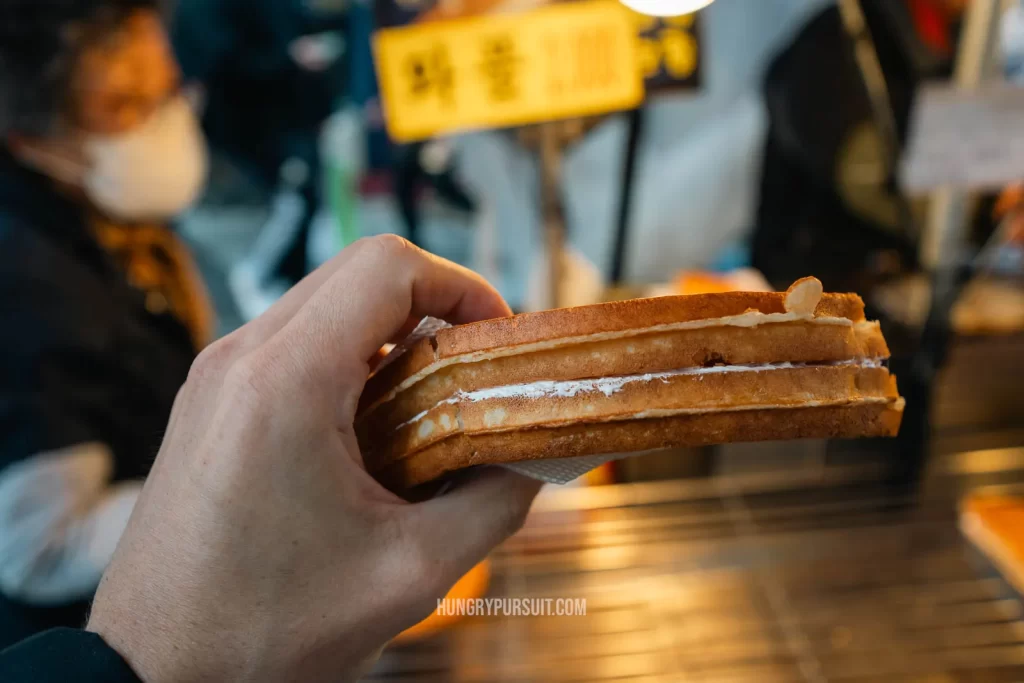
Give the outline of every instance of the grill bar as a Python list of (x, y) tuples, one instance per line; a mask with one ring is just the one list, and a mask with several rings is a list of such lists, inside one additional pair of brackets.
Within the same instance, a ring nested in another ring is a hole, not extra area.
[(971, 475), (944, 468), (934, 494), (915, 500), (871, 483), (865, 469), (848, 467), (791, 476), (788, 490), (775, 475), (727, 477), (679, 486), (679, 495), (671, 495), (672, 483), (557, 491), (538, 506), (526, 529), (493, 555), (490, 597), (587, 598), (586, 617), (469, 617), (434, 638), (388, 650), (369, 680), (394, 682), (473, 681), (604, 681), (654, 683), (687, 681), (826, 682), (1000, 683), (1024, 680), (1024, 607), (1012, 589), (957, 532), (954, 492), (964, 488), (948, 478)]

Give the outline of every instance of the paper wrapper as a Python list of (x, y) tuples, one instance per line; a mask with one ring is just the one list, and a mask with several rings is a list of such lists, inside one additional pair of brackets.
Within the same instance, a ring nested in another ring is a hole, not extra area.
[(625, 454), (606, 454), (544, 460), (525, 461), (506, 464), (501, 467), (527, 477), (553, 484), (566, 484), (609, 462), (640, 454), (638, 453), (629, 453)]
[(422, 339), (434, 336), (440, 330), (452, 327), (452, 325), (442, 320), (426, 316), (407, 337), (399, 343), (393, 346), (377, 366), (377, 371), (379, 371), (394, 361), (409, 350), (415, 343)]

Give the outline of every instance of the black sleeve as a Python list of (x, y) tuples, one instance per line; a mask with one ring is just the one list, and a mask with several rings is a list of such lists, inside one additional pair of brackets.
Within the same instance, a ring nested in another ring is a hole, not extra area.
[(225, 0), (182, 0), (174, 8), (170, 23), (171, 39), (184, 81), (188, 83), (208, 83), (236, 46), (235, 26), (225, 18)]
[(0, 469), (37, 454), (92, 442), (105, 444), (114, 454), (117, 480), (144, 477), (159, 446), (176, 393), (187, 375), (193, 352), (183, 328), (167, 316), (152, 316), (146, 311), (142, 295), (134, 290), (98, 256), (82, 252), (100, 249), (91, 243), (73, 248), (42, 237), (39, 231), (17, 224), (4, 235), (0, 224)]
[(88, 308), (98, 297), (89, 295), (90, 287), (80, 285), (88, 280), (78, 274), (85, 266), (70, 261), (26, 228), (20, 233), (0, 241), (5, 252), (0, 269), (0, 468), (40, 453), (89, 442), (106, 442), (101, 425), (106, 421), (103, 412), (112, 408), (99, 400), (108, 398), (101, 390), (110, 384), (110, 378), (96, 371), (112, 342), (101, 316), (92, 315)]
[(107, 292), (95, 277), (90, 277), (88, 261), (76, 261), (29, 228), (17, 224), (0, 244), (5, 251), (0, 272), (0, 468), (40, 453), (90, 442), (109, 443), (111, 412), (117, 408), (111, 398), (118, 385), (117, 376), (109, 371), (110, 359), (117, 358), (113, 329), (101, 304), (112, 308)]
[(65, 683), (72, 681), (83, 683), (141, 683), (141, 679), (135, 674), (119, 654), (106, 644), (99, 635), (79, 630), (63, 628), (51, 630), (23, 641), (0, 652), (0, 681), (7, 683)]
[(302, 35), (302, 4), (296, 0), (184, 0), (177, 5), (171, 23), (171, 38), (185, 81), (209, 84), (218, 76), (250, 79), (255, 81), (284, 77), (302, 70), (293, 60), (289, 50), (291, 42)]

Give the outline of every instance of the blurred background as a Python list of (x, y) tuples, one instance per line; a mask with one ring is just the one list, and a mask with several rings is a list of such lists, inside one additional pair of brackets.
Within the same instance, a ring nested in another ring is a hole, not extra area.
[[(564, 84), (532, 40), (550, 6), (539, 0), (180, 0), (162, 14), (166, 43), (205, 141), (207, 179), (190, 204), (162, 221), (195, 259), (193, 302), (209, 293), (208, 333), (193, 348), (256, 317), (304, 275), (362, 236), (393, 232), (487, 276), (518, 312), (651, 295), (785, 288), (800, 276), (815, 275), (829, 291), (857, 291), (883, 326), (907, 409), (899, 439), (880, 441), (747, 444), (660, 453), (610, 463), (565, 487), (546, 487), (526, 527), (458, 590), (461, 596), (587, 598), (587, 617), (470, 617), (425, 625), (388, 648), (370, 681), (1024, 681), (1024, 609), (1014, 576), (1024, 565), (959, 532), (965, 501), (997, 495), (1013, 510), (1024, 478), (1024, 74), (1024, 3), (1014, 0), (717, 0), (697, 11), (659, 18), (600, 2), (566, 3), (630, 37), (626, 53), (586, 44), (585, 25), (565, 15), (547, 58), (565, 60)], [(62, 388), (73, 384), (77, 401), (101, 380), (78, 370), (61, 377), (18, 370), (14, 358), (33, 358), (23, 337), (6, 332), (8, 361), (0, 381), (0, 548), (1, 635), (20, 635), (79, 615), (106, 560), (93, 543), (87, 570), (66, 568), (74, 549), (52, 550), (84, 506), (68, 473), (55, 488), (38, 464), (97, 440), (107, 447), (85, 508), (140, 477), (151, 449), (146, 440), (109, 437), (104, 407), (91, 411), (63, 438), (35, 443), (16, 426), (71, 406)], [(52, 297), (19, 309), (21, 292), (69, 266), (57, 257), (26, 261), (14, 244), (0, 260), (38, 266), (34, 276), (0, 281), (8, 330), (27, 321), (86, 340), (70, 352), (113, 364), (101, 325), (119, 329), (116, 314), (100, 323), (67, 316)], [(118, 398), (134, 397), (131, 382), (168, 385), (158, 401), (117, 405), (118, 414), (162, 425), (180, 375), (167, 358), (151, 320), (146, 353)], [(5, 16), (0, 35), (0, 88), (33, 73), (12, 46), (31, 32), (24, 18)], [(11, 167), (56, 176), (24, 140), (15, 110), (0, 111)], [(92, 26), (95, 10), (148, 11), (147, 2), (95, 1), (72, 19)], [(151, 314), (157, 284), (129, 276)], [(998, 547), (1024, 546), (1024, 516), (1011, 529)], [(125, 515), (106, 506), (101, 516), (115, 540)], [(100, 242), (106, 252), (123, 253), (124, 237)], [(607, 56), (607, 78), (584, 73)], [(16, 200), (0, 190), (0, 220)], [(103, 293), (85, 309), (107, 310)], [(113, 222), (135, 227), (139, 215)]]

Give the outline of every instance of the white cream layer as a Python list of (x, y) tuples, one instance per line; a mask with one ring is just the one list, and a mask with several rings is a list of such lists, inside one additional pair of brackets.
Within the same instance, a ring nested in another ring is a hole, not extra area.
[(438, 403), (397, 426), (395, 430), (402, 429), (423, 419), (433, 410), (440, 406), (453, 404), (464, 401), (475, 402), (493, 399), (518, 398), (529, 399), (556, 398), (568, 398), (587, 393), (602, 393), (609, 398), (627, 385), (640, 382), (665, 381), (670, 377), (741, 372), (757, 372), (814, 367), (837, 367), (854, 366), (864, 368), (883, 368), (883, 360), (866, 358), (824, 363), (794, 363), (788, 362), (768, 364), (734, 365), (722, 365), (707, 367), (694, 367), (656, 373), (590, 379), (558, 381), (544, 380), (523, 384), (501, 386), (466, 392), (460, 390), (451, 397)]
[(852, 327), (856, 325), (875, 324), (864, 321), (855, 323), (847, 318), (821, 316), (815, 317), (812, 313), (802, 312), (770, 313), (751, 310), (737, 315), (647, 326), (643, 328), (591, 334), (577, 337), (566, 337), (484, 351), (462, 354), (441, 360), (437, 360), (407, 378), (370, 405), (364, 414), (367, 414), (431, 374), (451, 365), (476, 362), (581, 344), (627, 338), (633, 336), (718, 327), (729, 327), (752, 328), (760, 325), (799, 322), (805, 322), (820, 325)]

